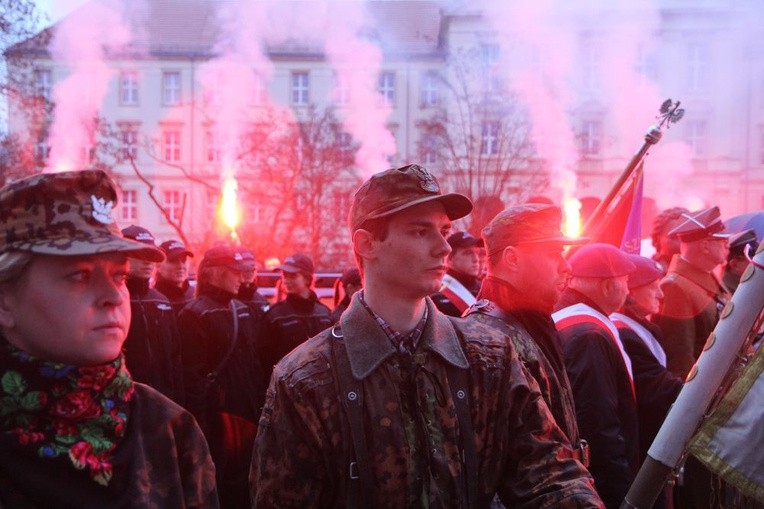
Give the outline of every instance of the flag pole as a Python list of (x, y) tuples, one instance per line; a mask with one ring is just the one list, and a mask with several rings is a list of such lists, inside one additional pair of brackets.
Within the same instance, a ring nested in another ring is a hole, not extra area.
[(720, 320), (708, 338), (703, 351), (688, 375), (686, 382), (649, 449), (647, 458), (640, 469), (622, 504), (620, 509), (649, 509), (660, 494), (669, 476), (683, 462), (688, 444), (724, 383), (729, 371), (746, 345), (754, 325), (764, 306), (764, 242), (741, 278), (741, 283), (730, 301), (722, 311)]
[(586, 223), (583, 229), (583, 236), (592, 236), (590, 232), (606, 216), (612, 202), (621, 194), (622, 188), (638, 167), (640, 167), (651, 146), (657, 144), (662, 137), (662, 129), (665, 125), (668, 129), (671, 124), (679, 121), (684, 116), (684, 109), (679, 108), (680, 101), (673, 102), (670, 98), (661, 104), (660, 114), (656, 117), (659, 121), (657, 125), (650, 126), (647, 131), (643, 142), (607, 195), (599, 204)]

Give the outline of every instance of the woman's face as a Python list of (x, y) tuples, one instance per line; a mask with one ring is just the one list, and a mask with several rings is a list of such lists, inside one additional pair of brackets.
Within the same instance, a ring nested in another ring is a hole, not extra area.
[(129, 296), (125, 283), (128, 270), (127, 258), (120, 253), (81, 256), (59, 256), (35, 255), (22, 279), (12, 288), (0, 291), (0, 326), (6, 339), (12, 344), (32, 355), (46, 360), (77, 365), (94, 365), (112, 361), (118, 356), (128, 331), (131, 316)]

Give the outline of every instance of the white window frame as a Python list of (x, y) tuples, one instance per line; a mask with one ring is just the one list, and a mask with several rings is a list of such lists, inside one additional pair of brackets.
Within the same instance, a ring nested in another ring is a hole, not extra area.
[(703, 119), (699, 120), (691, 120), (686, 123), (686, 141), (690, 148), (692, 157), (697, 158), (702, 158), (707, 155), (708, 127), (708, 122)]
[(589, 120), (584, 120), (581, 127), (581, 152), (584, 157), (597, 157), (602, 155), (603, 141), (603, 128), (601, 120), (591, 119)]
[(52, 71), (49, 69), (36, 69), (34, 72), (34, 92), (35, 96), (41, 97), (46, 100), (51, 100), (52, 84)]
[(205, 131), (205, 152), (206, 156), (205, 158), (206, 162), (211, 163), (219, 163), (221, 160), (221, 153), (216, 134), (213, 129), (209, 129)]
[(291, 93), (290, 95), (292, 104), (296, 106), (308, 106), (310, 99), (310, 76), (308, 71), (292, 71), (290, 78)]
[(391, 106), (395, 106), (395, 100), (396, 92), (395, 88), (396, 76), (394, 71), (382, 71), (378, 77), (378, 92)]
[(687, 73), (688, 84), (688, 90), (693, 91), (697, 91), (705, 89), (709, 74), (709, 63), (710, 57), (709, 52), (709, 48), (706, 44), (700, 43), (693, 43), (688, 46)]
[(126, 125), (121, 128), (121, 136), (122, 146), (121, 148), (123, 159), (126, 160), (131, 157), (133, 160), (137, 159), (138, 133), (137, 127), (130, 125)]
[(163, 71), (162, 76), (162, 104), (165, 106), (175, 106), (180, 104), (181, 100), (181, 71)]
[(164, 189), (162, 195), (163, 198), (162, 203), (163, 208), (169, 217), (175, 222), (180, 222), (183, 203), (183, 194), (180, 190), (174, 189)]
[(180, 128), (174, 128), (170, 129), (164, 129), (162, 133), (163, 149), (163, 161), (175, 163), (181, 161), (181, 132)]
[(135, 106), (139, 105), (139, 86), (138, 73), (135, 71), (121, 71), (119, 79), (119, 101), (121, 106)]
[(122, 190), (122, 194), (120, 204), (121, 211), (120, 214), (121, 221), (137, 221), (138, 217), (138, 198), (136, 190)]
[(437, 106), (440, 102), (440, 79), (438, 75), (435, 71), (428, 71), (423, 74), (421, 84), (420, 103), (422, 107), (432, 107)]
[(499, 121), (484, 121), (481, 126), (481, 155), (486, 156), (496, 156), (499, 152), (499, 135), (500, 125)]

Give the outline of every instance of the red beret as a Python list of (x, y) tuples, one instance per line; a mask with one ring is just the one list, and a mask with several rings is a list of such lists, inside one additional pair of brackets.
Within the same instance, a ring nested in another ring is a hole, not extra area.
[(661, 265), (652, 259), (634, 254), (630, 254), (629, 258), (636, 267), (636, 270), (630, 274), (628, 284), (629, 289), (634, 289), (648, 284), (665, 276), (665, 271)]
[(569, 261), (571, 268), (571, 275), (575, 277), (607, 278), (611, 278), (623, 276), (631, 274), (636, 268), (627, 254), (610, 244), (602, 243), (594, 243), (582, 247), (571, 257)]

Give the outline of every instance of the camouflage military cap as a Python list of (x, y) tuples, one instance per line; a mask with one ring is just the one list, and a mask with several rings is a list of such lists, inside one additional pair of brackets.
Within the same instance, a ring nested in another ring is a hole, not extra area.
[(468, 215), (472, 209), (472, 203), (467, 197), (456, 193), (442, 194), (437, 179), (423, 167), (416, 165), (410, 165), (399, 168), (387, 170), (374, 175), (369, 179), (356, 191), (349, 215), (349, 225), (351, 233), (360, 228), (366, 221), (391, 215), (413, 206), (432, 201), (438, 201), (442, 203), (449, 218), (454, 220)]
[(98, 170), (84, 170), (56, 173), (40, 174), (17, 181), (0, 189), (0, 226), (2, 233), (0, 240), (0, 253), (8, 251), (24, 251), (41, 254), (68, 256), (123, 252), (131, 257), (160, 263), (165, 258), (161, 250), (147, 244), (124, 238), (112, 215), (112, 208), (117, 202), (117, 192), (114, 184), (104, 171)]
[(482, 236), (489, 256), (504, 249), (508, 246), (516, 246), (520, 244), (530, 244), (550, 242), (565, 245), (577, 245), (587, 243), (588, 239), (577, 239), (565, 236), (561, 231), (562, 213), (560, 208), (552, 205), (537, 203), (530, 203), (508, 208), (498, 214), (491, 221), (482, 231)]

